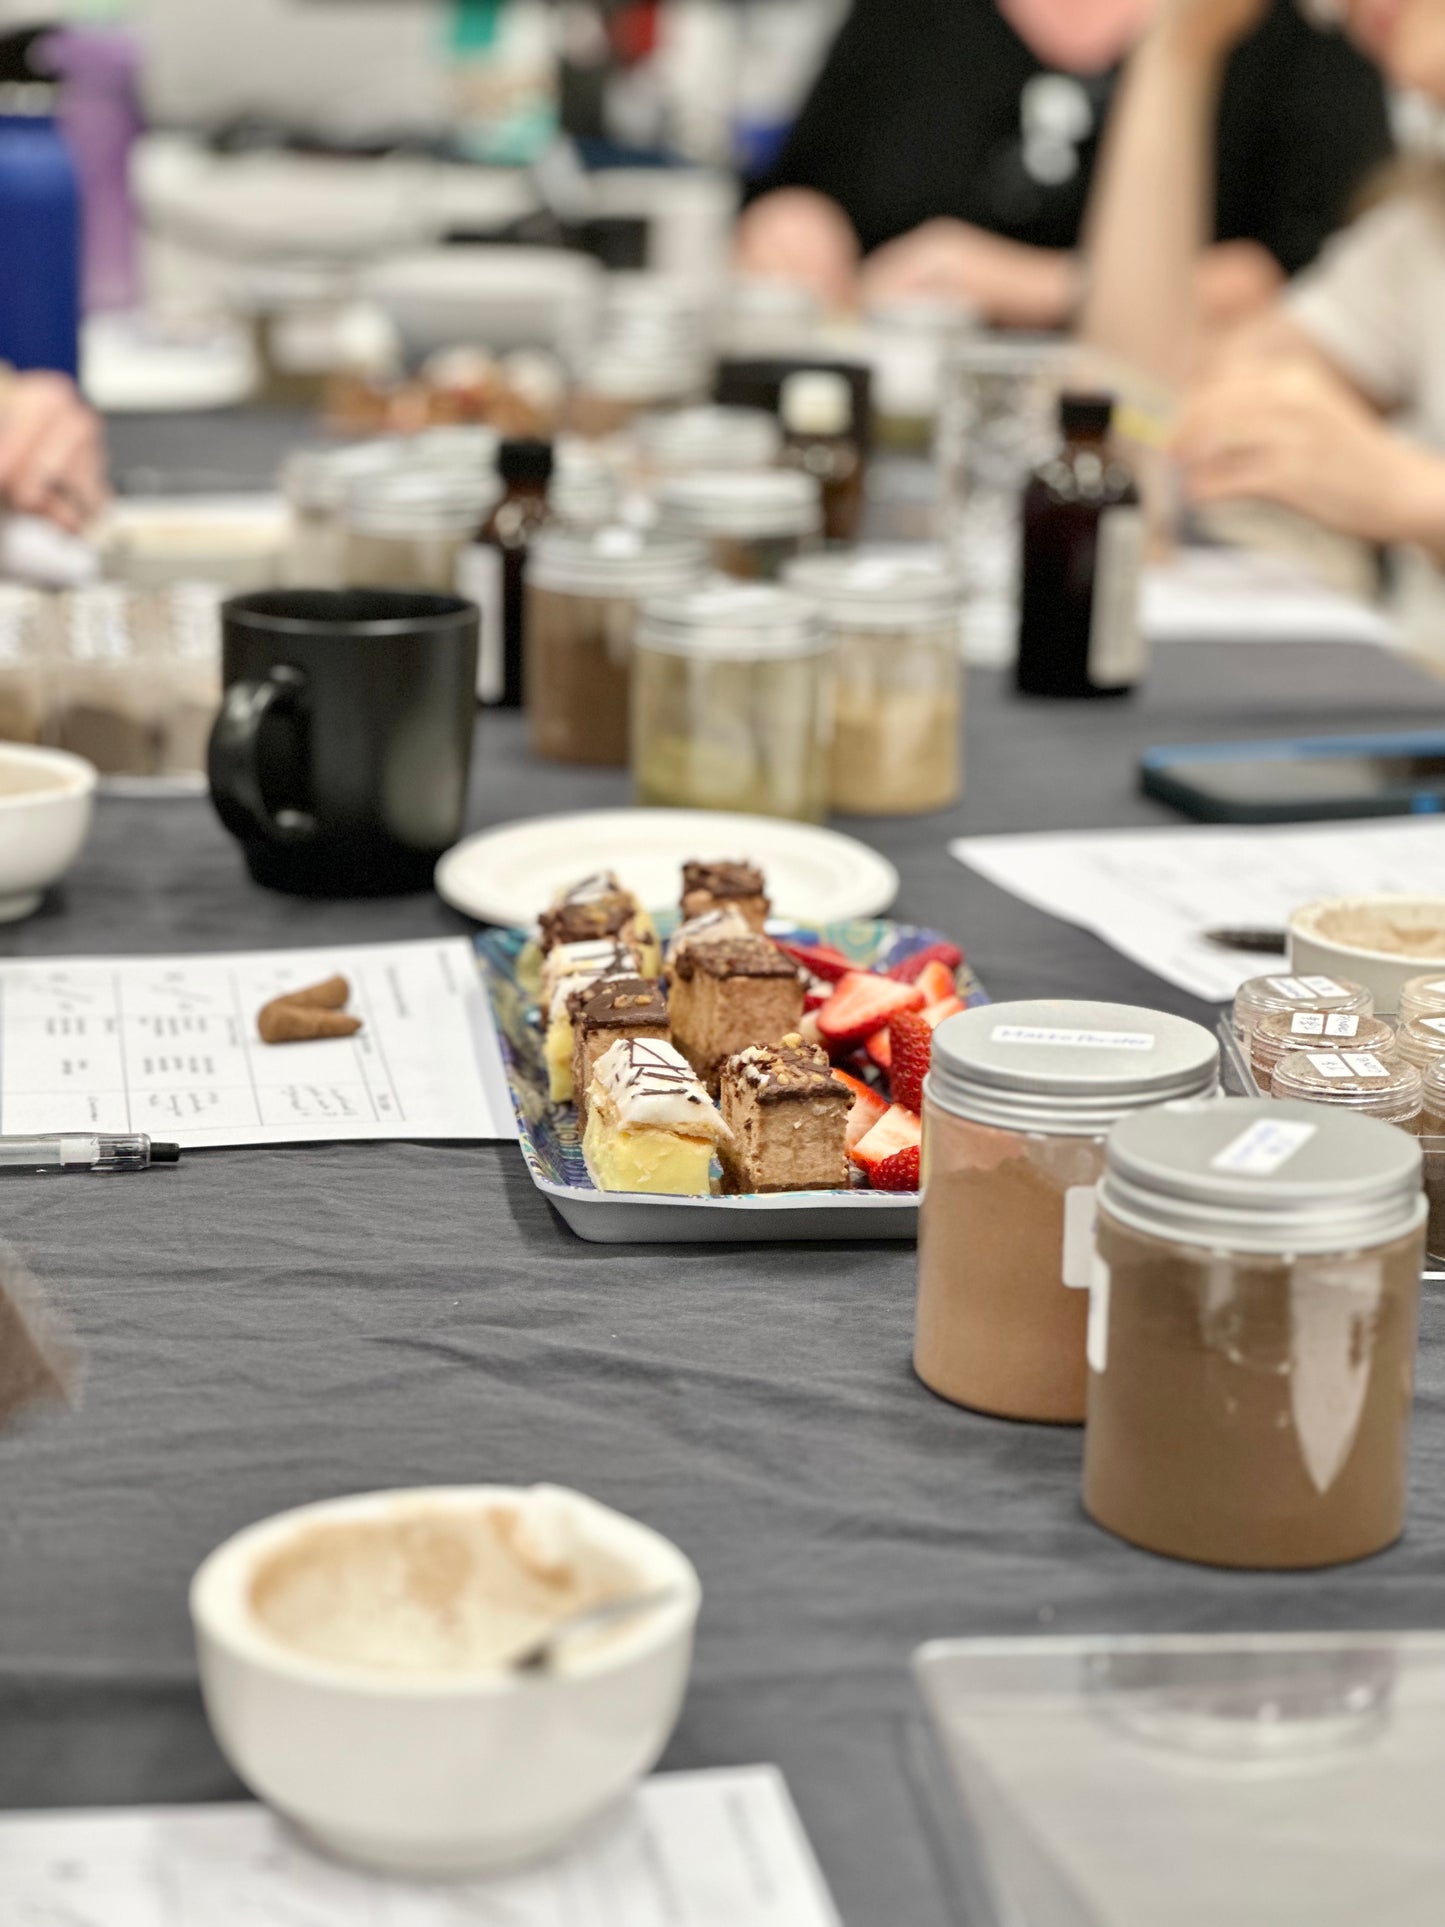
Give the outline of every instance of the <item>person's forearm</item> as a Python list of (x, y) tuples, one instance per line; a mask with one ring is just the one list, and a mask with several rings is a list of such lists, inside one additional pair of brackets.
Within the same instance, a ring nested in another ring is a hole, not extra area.
[(1086, 340), (1171, 384), (1182, 381), (1191, 368), (1200, 328), (1195, 282), (1196, 265), (1213, 232), (1214, 126), (1223, 61), (1200, 53), (1162, 29), (1150, 34), (1131, 60), (1110, 118), (1086, 228), (1087, 289), (1081, 322)]
[(1439, 566), (1445, 569), (1445, 458), (1410, 443), (1403, 452), (1386, 511), (1386, 537), (1391, 540), (1420, 547)]

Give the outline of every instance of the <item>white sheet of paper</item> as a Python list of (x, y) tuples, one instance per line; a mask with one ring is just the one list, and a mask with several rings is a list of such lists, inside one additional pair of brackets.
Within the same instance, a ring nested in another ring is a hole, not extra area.
[(1192, 548), (1144, 572), (1140, 621), (1150, 641), (1297, 642), (1338, 642), (1392, 647), (1401, 643), (1397, 624), (1380, 608), (1321, 583), (1306, 567), (1290, 558), (1245, 550)]
[(419, 1884), (366, 1875), (323, 1858), (263, 1806), (245, 1805), (0, 1816), (0, 1890), (6, 1927), (684, 1927), (841, 1927), (784, 1780), (774, 1766), (656, 1776), (616, 1815), (562, 1858), (532, 1871), (481, 1881)]
[[(341, 1140), (413, 1139), (483, 1140), (515, 1138), (515, 1125), (492, 1021), (473, 950), (464, 938), (235, 954), (0, 962), (0, 1134), (41, 1134), (74, 1131), (144, 1132), (189, 1148)], [(255, 1031), (258, 1009), (281, 991), (317, 982), (338, 972), (351, 981), (350, 1010), (365, 1020), (355, 1037), (266, 1047)]]
[(954, 857), (1009, 892), (1066, 921), (1091, 930), (1118, 951), (1186, 990), (1208, 1001), (1229, 1001), (1246, 978), (1268, 973), (1275, 958), (1222, 950), (1202, 939), (1204, 929), (1231, 927), (1284, 927), (1290, 912), (1318, 898), (1341, 893), (1408, 892), (1445, 896), (1445, 821), (1408, 819), (1370, 824), (1336, 823), (1284, 828), (1184, 827), (1112, 832), (1029, 834), (959, 839), (949, 846)]

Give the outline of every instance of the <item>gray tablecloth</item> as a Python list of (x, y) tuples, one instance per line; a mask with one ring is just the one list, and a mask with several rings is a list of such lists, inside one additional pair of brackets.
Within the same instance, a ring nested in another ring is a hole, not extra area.
[[(696, 1558), (706, 1595), (693, 1687), (667, 1766), (780, 1761), (850, 1927), (942, 1927), (948, 1916), (905, 1765), (913, 1700), (906, 1660), (924, 1638), (969, 1632), (1445, 1625), (1445, 1318), (1433, 1300), (1425, 1311), (1410, 1531), (1400, 1547), (1366, 1565), (1321, 1576), (1264, 1578), (1197, 1571), (1135, 1553), (1088, 1525), (1078, 1504), (1079, 1433), (990, 1422), (935, 1401), (910, 1375), (913, 1253), (884, 1247), (603, 1250), (574, 1241), (534, 1192), (515, 1148), (399, 1145), (212, 1152), (143, 1179), (10, 1182), (0, 1189), (0, 1230), (19, 1245), (80, 1330), (90, 1358), (84, 1410), (0, 1442), (0, 1807), (208, 1800), (238, 1793), (208, 1734), (196, 1688), (184, 1595), (193, 1566), (224, 1534), (270, 1511), (329, 1494), (406, 1483), (546, 1479), (572, 1483), (664, 1530)], [(1170, 647), (1138, 703), (1059, 707), (1017, 704), (990, 677), (973, 679), (967, 801), (945, 818), (856, 826), (901, 867), (900, 915), (959, 935), (995, 995), (1081, 994), (1206, 1012), (1086, 936), (1020, 904), (953, 863), (944, 846), (960, 830), (1119, 825), (1163, 818), (1134, 793), (1133, 758), (1145, 744), (1310, 726), (1401, 725), (1434, 716), (1442, 693), (1403, 664), (1350, 647)], [(40, 916), (0, 935), (0, 954), (110, 953), (395, 938), (463, 928), (436, 900), (321, 905), (256, 890), (204, 803), (105, 802), (86, 858)], [(483, 719), (472, 821), (620, 801), (621, 777), (537, 768), (514, 720)]]

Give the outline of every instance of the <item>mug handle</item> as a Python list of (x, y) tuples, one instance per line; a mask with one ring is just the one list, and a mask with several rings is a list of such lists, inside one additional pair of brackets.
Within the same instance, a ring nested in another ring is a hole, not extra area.
[(294, 667), (278, 664), (262, 680), (236, 682), (227, 689), (209, 741), (208, 776), (213, 795), (229, 804), (250, 831), (272, 843), (299, 843), (316, 836), (317, 824), (311, 814), (293, 809), (269, 810), (262, 792), (257, 754), (261, 726), (269, 715), (294, 712), (305, 689), (305, 677)]

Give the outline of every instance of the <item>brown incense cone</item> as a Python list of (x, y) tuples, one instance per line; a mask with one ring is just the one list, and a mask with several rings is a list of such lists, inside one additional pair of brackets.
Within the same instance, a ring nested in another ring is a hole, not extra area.
[(74, 1405), (79, 1375), (79, 1353), (71, 1337), (46, 1302), (33, 1278), (13, 1253), (0, 1246), (0, 1432), (10, 1427), (24, 1414), (44, 1405)]
[(343, 1010), (349, 1000), (350, 988), (347, 978), (339, 974), (313, 985), (286, 992), (275, 1001), (330, 1010)]
[(287, 997), (269, 1002), (257, 1015), (258, 1032), (263, 1042), (273, 1045), (326, 1038), (352, 1036), (362, 1028), (362, 1020), (338, 1010), (299, 1004)]

